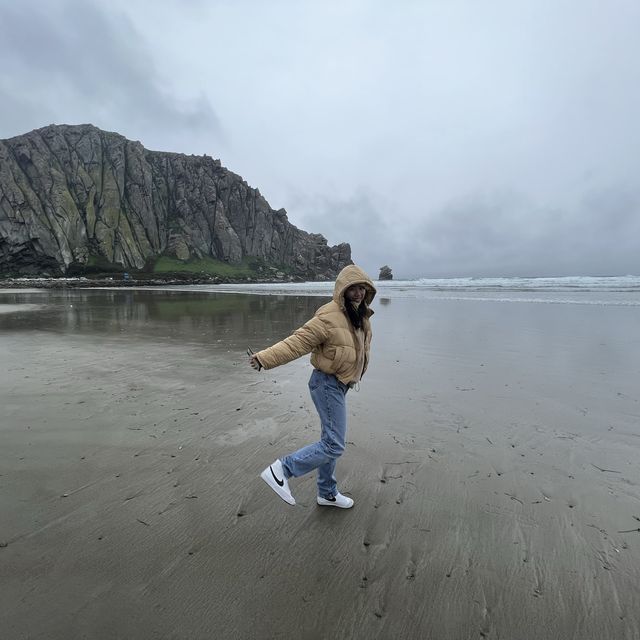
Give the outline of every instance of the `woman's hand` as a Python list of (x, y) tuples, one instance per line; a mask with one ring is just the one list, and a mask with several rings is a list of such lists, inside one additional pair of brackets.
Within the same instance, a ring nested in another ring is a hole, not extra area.
[(262, 366), (258, 359), (255, 355), (251, 356), (251, 357), (249, 361), (250, 366), (255, 370), (260, 371), (262, 367)]

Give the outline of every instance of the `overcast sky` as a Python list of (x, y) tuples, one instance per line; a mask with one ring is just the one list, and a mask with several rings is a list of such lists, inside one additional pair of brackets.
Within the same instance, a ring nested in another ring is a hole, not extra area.
[(637, 0), (409, 0), (386, 1), (226, 0), (0, 0), (0, 138), (8, 138), (51, 123), (90, 123), (140, 141), (148, 148), (211, 155), (259, 189), (274, 209), (285, 207), (291, 222), (308, 231), (324, 233), (330, 243), (351, 242), (353, 259), (376, 277), (379, 266), (389, 263), (396, 276), (605, 275), (640, 274), (640, 5)]

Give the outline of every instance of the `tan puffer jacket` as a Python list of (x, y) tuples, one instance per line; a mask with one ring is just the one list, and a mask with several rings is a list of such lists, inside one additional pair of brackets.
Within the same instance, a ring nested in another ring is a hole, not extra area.
[[(355, 284), (363, 284), (367, 290), (365, 302), (368, 307), (376, 294), (376, 290), (371, 280), (364, 271), (355, 265), (349, 265), (342, 270), (337, 278), (334, 289), (333, 300), (318, 309), (313, 318), (287, 338), (256, 354), (259, 361), (265, 369), (271, 369), (289, 362), (311, 352), (311, 363), (313, 367), (326, 373), (335, 375), (342, 383), (347, 384), (358, 379), (358, 351), (360, 347), (355, 331), (345, 311), (345, 292), (348, 287)], [(371, 338), (370, 316), (374, 313), (367, 307), (367, 317), (364, 324), (364, 357), (363, 376), (368, 364)]]

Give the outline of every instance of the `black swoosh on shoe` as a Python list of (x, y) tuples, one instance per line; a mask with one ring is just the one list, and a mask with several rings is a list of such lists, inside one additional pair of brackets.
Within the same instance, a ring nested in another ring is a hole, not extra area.
[(284, 486), (284, 480), (279, 480), (273, 471), (272, 467), (271, 466), (269, 467), (272, 475), (275, 481), (280, 487)]

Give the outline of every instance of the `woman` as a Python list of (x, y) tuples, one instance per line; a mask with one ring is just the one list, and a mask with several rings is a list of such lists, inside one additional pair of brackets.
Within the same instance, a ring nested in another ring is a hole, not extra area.
[(373, 312), (369, 307), (376, 293), (372, 281), (363, 270), (353, 264), (341, 270), (335, 283), (333, 300), (319, 308), (312, 319), (284, 340), (251, 356), (250, 363), (254, 369), (269, 369), (282, 365), (311, 352), (311, 363), (314, 369), (309, 382), (310, 393), (321, 420), (321, 440), (277, 460), (262, 472), (261, 477), (286, 503), (296, 505), (289, 487), (288, 478), (298, 477), (317, 469), (318, 505), (351, 508), (354, 500), (339, 493), (334, 473), (337, 459), (344, 452), (346, 429), (346, 394), (362, 377), (368, 365), (371, 336), (370, 319)]

